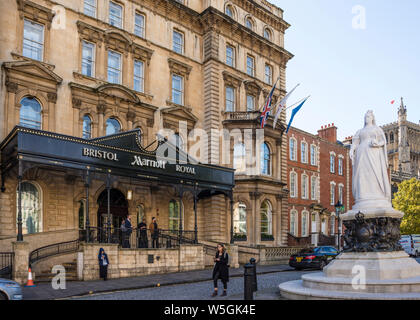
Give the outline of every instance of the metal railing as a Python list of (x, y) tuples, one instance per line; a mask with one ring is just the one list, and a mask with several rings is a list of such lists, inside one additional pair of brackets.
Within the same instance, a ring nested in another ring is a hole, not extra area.
[(42, 247), (35, 250), (30, 253), (29, 258), (29, 265), (31, 265), (35, 262), (57, 255), (67, 253), (77, 252), (79, 248), (79, 240), (75, 240), (73, 241), (63, 242)]
[(100, 227), (89, 227), (89, 239), (86, 241), (87, 230), (79, 230), (79, 240), (82, 241), (92, 243), (102, 243), (104, 244), (108, 243), (119, 244), (121, 247), (134, 249), (141, 248), (175, 248), (182, 244), (196, 244), (196, 232), (188, 230), (172, 230), (160, 229), (156, 232), (149, 229), (143, 230), (136, 228), (134, 228), (128, 231), (124, 231), (120, 228), (109, 227), (98, 228)]
[(0, 252), (0, 278), (12, 279), (13, 267), (14, 253), (12, 252)]

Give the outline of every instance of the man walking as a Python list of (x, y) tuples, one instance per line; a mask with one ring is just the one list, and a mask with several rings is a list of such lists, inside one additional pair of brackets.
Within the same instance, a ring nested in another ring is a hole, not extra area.
[(152, 247), (154, 248), (158, 248), (159, 246), (158, 242), (159, 234), (158, 226), (155, 217), (152, 218), (152, 222), (149, 226), (149, 227), (151, 233), (152, 243)]

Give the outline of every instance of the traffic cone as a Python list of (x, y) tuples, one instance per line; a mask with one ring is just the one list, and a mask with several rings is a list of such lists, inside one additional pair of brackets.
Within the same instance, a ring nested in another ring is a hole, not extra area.
[(30, 268), (29, 266), (28, 273), (28, 280), (26, 285), (24, 286), (27, 287), (34, 287), (36, 286), (33, 281), (32, 276), (31, 266)]

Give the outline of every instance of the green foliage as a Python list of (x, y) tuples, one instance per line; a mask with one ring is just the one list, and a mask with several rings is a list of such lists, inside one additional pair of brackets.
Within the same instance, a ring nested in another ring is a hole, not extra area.
[(420, 181), (414, 178), (403, 182), (399, 186), (399, 191), (395, 195), (393, 202), (394, 209), (404, 212), (405, 214), (401, 224), (401, 234), (420, 234)]

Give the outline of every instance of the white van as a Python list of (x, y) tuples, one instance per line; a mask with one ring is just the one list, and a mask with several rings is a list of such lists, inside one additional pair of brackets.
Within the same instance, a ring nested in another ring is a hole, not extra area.
[(415, 256), (416, 257), (420, 256), (420, 235), (403, 235), (402, 237), (401, 235), (400, 243), (403, 248), (405, 252), (411, 256)]

